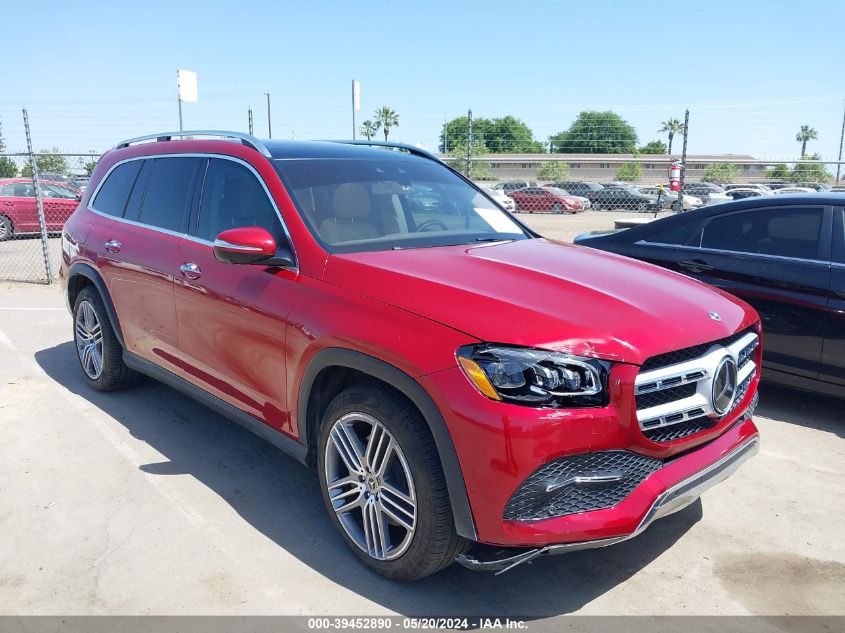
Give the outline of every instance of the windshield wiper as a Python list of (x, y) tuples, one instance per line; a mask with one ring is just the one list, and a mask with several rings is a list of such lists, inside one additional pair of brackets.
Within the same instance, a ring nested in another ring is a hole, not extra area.
[(480, 242), (488, 242), (509, 241), (513, 241), (515, 238), (493, 237), (478, 237), (473, 241)]

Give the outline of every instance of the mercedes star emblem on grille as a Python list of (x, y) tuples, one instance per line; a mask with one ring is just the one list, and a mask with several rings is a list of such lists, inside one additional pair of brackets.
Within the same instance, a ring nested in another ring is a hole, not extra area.
[(726, 356), (720, 362), (714, 375), (712, 386), (712, 405), (714, 410), (717, 414), (722, 415), (726, 413), (732, 404), (737, 388), (737, 367), (735, 362), (732, 357)]
[(715, 321), (721, 321), (721, 317), (717, 312), (711, 311), (707, 313), (711, 319)]

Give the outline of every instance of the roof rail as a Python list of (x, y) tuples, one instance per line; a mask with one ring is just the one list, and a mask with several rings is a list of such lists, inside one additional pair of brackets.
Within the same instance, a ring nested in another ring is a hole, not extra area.
[(218, 137), (226, 139), (238, 139), (246, 146), (256, 150), (266, 157), (270, 158), (271, 154), (265, 145), (259, 140), (253, 136), (245, 133), (227, 131), (211, 130), (194, 130), (191, 131), (165, 132), (132, 138), (120, 142), (112, 149), (118, 149), (128, 147), (133, 144), (141, 142), (154, 140), (158, 142), (163, 141), (169, 141), (174, 138), (204, 136)]
[(415, 146), (407, 144), (382, 141), (360, 140), (329, 140), (329, 142), (353, 145), (360, 145), (378, 147), (382, 147), (390, 149), (399, 149), (404, 150), (412, 154), (435, 161), (439, 163), (443, 163), (443, 161), (432, 153)]

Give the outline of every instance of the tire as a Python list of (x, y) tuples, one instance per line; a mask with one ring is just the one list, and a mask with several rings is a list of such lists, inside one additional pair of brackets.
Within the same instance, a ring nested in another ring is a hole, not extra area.
[(127, 367), (123, 361), (123, 349), (113, 330), (100, 294), (95, 288), (88, 286), (81, 291), (76, 299), (73, 312), (74, 341), (83, 375), (90, 386), (99, 391), (109, 391), (132, 386), (142, 381), (142, 375)]
[(562, 205), (559, 203), (555, 203), (552, 208), (552, 213), (558, 214), (562, 214), (563, 209)]
[[(468, 543), (456, 534), (445, 479), (435, 445), (428, 426), (416, 408), (401, 394), (377, 381), (364, 381), (345, 389), (332, 400), (324, 414), (319, 433), (317, 461), (320, 487), (323, 499), (332, 521), (349, 547), (369, 567), (381, 575), (394, 580), (409, 581), (424, 578), (450, 565), (467, 547)], [(365, 527), (365, 513), (381, 526), (379, 539), (370, 538)], [(357, 450), (354, 456), (350, 448), (353, 444)]]
[(647, 207), (648, 207), (647, 203), (638, 203), (636, 206), (636, 211), (639, 212), (643, 212), (647, 211)]
[(596, 211), (600, 211), (602, 210), (602, 206), (601, 203), (594, 202), (592, 206), (592, 210)]
[(0, 242), (12, 239), (13, 235), (13, 229), (11, 221), (5, 216), (0, 215)]

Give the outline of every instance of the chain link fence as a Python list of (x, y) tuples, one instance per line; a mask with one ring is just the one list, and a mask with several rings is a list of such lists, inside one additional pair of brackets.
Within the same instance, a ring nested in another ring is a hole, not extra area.
[[(497, 144), (487, 137), (484, 144), (447, 145), (441, 135), (441, 156), (456, 169), (467, 175), (499, 203), (545, 237), (567, 241), (582, 233), (628, 226), (657, 217), (742, 198), (790, 193), (802, 194), (820, 191), (845, 191), (845, 163), (815, 159), (763, 160), (742, 154), (686, 155), (682, 196), (670, 188), (670, 165), (681, 158), (679, 154), (557, 153), (540, 143), (518, 148), (510, 141)], [(33, 151), (28, 123), (23, 116), (13, 136), (26, 139), (26, 151), (7, 152), (0, 142), (0, 282), (50, 283), (56, 280), (61, 254), (61, 230), (75, 209), (99, 157), (96, 152), (67, 153), (56, 150)], [(17, 124), (7, 116), (3, 121), (6, 130)], [(429, 202), (434, 212), (440, 202), (433, 197)], [(487, 151), (491, 142), (498, 152)]]
[[(42, 150), (37, 153), (33, 151), (27, 114), (24, 110), (22, 121), (27, 146), (24, 152), (0, 152), (0, 282), (16, 282), (49, 283), (55, 281), (61, 258), (61, 233), (65, 223), (77, 207), (98, 158), (96, 153), (72, 154)], [(9, 126), (8, 118), (4, 123)]]

